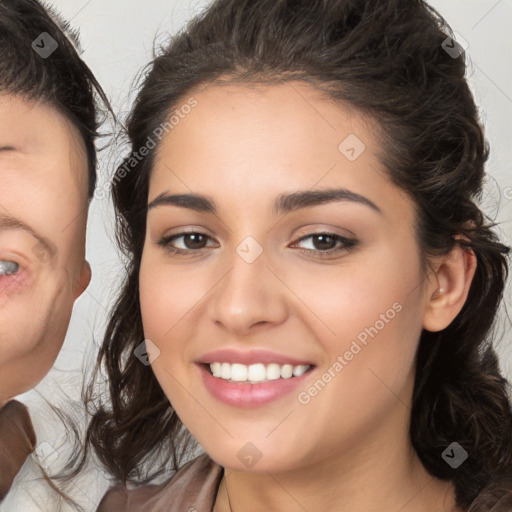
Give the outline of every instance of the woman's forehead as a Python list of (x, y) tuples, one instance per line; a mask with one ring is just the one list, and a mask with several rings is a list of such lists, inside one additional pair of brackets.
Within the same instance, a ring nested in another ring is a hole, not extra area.
[(162, 193), (184, 194), (191, 191), (199, 192), (223, 203), (222, 198), (233, 197), (244, 203), (260, 197), (272, 208), (279, 195), (296, 193), (301, 190), (340, 189), (367, 199), (367, 203), (385, 206), (403, 198), (398, 187), (392, 184), (377, 155), (380, 150), (368, 121), (353, 109), (348, 109), (327, 99), (310, 85), (285, 83), (279, 85), (261, 86), (256, 89), (238, 85), (217, 86), (192, 93), (198, 105), (165, 135), (158, 150), (150, 180), (149, 203)]

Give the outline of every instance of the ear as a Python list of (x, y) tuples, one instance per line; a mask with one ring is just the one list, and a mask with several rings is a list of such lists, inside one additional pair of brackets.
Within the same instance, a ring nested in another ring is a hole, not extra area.
[(91, 268), (87, 260), (84, 260), (80, 276), (75, 292), (75, 300), (85, 291), (90, 282), (91, 278)]
[(423, 329), (434, 332), (442, 330), (449, 326), (464, 306), (476, 270), (477, 262), (476, 257), (472, 249), (464, 249), (458, 243), (448, 255), (443, 256), (440, 262), (436, 263), (437, 268), (427, 288), (426, 305), (423, 320)]

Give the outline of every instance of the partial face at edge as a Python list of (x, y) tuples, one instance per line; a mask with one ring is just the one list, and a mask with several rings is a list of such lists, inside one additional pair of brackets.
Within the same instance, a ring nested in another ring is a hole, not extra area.
[[(140, 273), (140, 295), (144, 332), (160, 352), (152, 364), (155, 375), (182, 421), (212, 458), (224, 466), (248, 470), (239, 454), (255, 446), (262, 456), (254, 470), (284, 471), (342, 455), (362, 442), (380, 449), (404, 433), (414, 378), (414, 360), (426, 303), (414, 226), (414, 212), (410, 199), (387, 178), (376, 156), (378, 148), (371, 131), (360, 115), (329, 102), (311, 87), (301, 84), (259, 87), (215, 86), (193, 93), (198, 105), (162, 141), (150, 181), (149, 204), (162, 195), (199, 193), (215, 201), (216, 215), (160, 202), (148, 212), (146, 237)], [(231, 362), (239, 356), (268, 363), (272, 359), (308, 363), (312, 368), (285, 392), (258, 405), (252, 393), (240, 392), (210, 375), (206, 362)], [(343, 188), (368, 200), (330, 202), (274, 215), (273, 201), (283, 193)], [(323, 233), (337, 235), (340, 239), (314, 237)], [(353, 134), (367, 147), (355, 160), (362, 148)], [(183, 232), (197, 233), (202, 236), (183, 236)], [(212, 351), (228, 350), (213, 357)]]
[(74, 301), (87, 285), (90, 278), (90, 269), (84, 258), (88, 195), (87, 157), (80, 133), (62, 114), (47, 105), (36, 103), (10, 95), (0, 94), (0, 260), (4, 262), (0, 282), (0, 406), (8, 399), (35, 386), (50, 369), (62, 345), (68, 326)]

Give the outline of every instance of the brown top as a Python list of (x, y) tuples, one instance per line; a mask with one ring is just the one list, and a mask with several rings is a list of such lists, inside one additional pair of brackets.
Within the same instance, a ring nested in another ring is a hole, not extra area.
[(168, 480), (160, 485), (146, 485), (128, 491), (124, 486), (115, 486), (106, 493), (99, 505), (97, 512), (212, 512), (215, 502), (217, 493), (223, 473), (223, 468), (214, 462), (206, 453), (187, 463)]
[(0, 409), (0, 503), (3, 499), (9, 490), (16, 475), (25, 461), (27, 457), (34, 449), (36, 441), (36, 437), (28, 411), (26, 406), (17, 401), (13, 400)]

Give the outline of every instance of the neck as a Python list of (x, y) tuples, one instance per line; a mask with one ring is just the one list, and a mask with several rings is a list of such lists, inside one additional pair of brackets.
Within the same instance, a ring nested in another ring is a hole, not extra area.
[[(453, 487), (450, 482), (440, 481), (429, 474), (422, 465), (410, 443), (408, 434), (409, 414), (404, 405), (399, 402), (394, 420), (396, 436), (391, 440), (389, 436), (389, 425), (384, 426), (370, 435), (366, 434), (348, 450), (341, 454), (336, 453), (318, 463), (281, 473), (263, 472), (258, 473), (226, 469), (218, 494), (214, 512), (259, 512), (264, 509), (279, 512), (303, 512), (307, 510), (321, 510), (325, 512), (352, 512), (359, 509), (368, 512), (396, 511), (411, 512), (461, 512), (455, 506)], [(396, 431), (397, 419), (403, 428)]]

